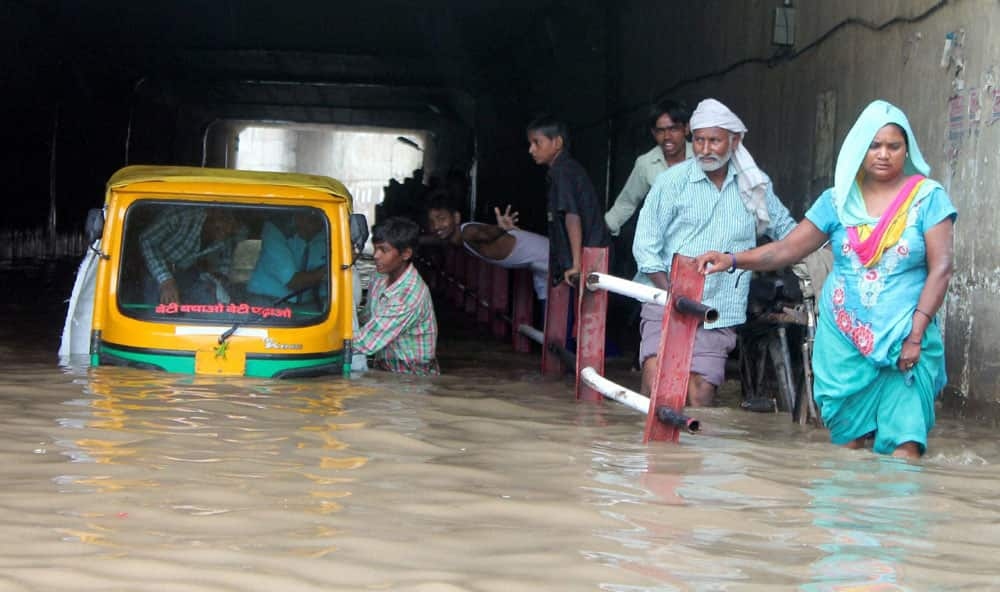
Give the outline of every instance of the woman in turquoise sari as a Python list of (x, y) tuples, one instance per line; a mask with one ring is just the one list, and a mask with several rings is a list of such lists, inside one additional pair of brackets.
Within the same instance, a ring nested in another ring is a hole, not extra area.
[(814, 395), (833, 442), (851, 448), (860, 447), (866, 437), (873, 435), (875, 452), (916, 459), (926, 451), (928, 433), (935, 423), (934, 399), (946, 382), (943, 342), (936, 318), (952, 275), (952, 234), (956, 211), (942, 185), (926, 177), (930, 169), (922, 155), (904, 112), (884, 101), (874, 101), (862, 113), (846, 137), (837, 160), (834, 187), (825, 191), (808, 211), (804, 220), (783, 240), (739, 253), (708, 252), (697, 258), (699, 267), (705, 274), (738, 269), (769, 271), (795, 263), (830, 240), (834, 251), (834, 266), (823, 287), (814, 352)]

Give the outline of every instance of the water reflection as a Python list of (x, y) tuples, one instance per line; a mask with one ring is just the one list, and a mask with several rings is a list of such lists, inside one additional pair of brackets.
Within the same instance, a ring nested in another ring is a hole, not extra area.
[[(757, 588), (819, 591), (928, 589), (931, 581), (940, 589), (973, 582), (990, 589), (1000, 583), (991, 574), (962, 572), (987, 557), (982, 549), (962, 551), (954, 536), (978, 521), (973, 516), (994, 515), (995, 505), (975, 493), (954, 497), (962, 489), (945, 486), (957, 478), (955, 466), (944, 468), (833, 448), (822, 442), (793, 446), (765, 437), (749, 437), (737, 429), (712, 439), (689, 438), (681, 447), (667, 450), (626, 444), (619, 440), (595, 442), (591, 456), (595, 485), (587, 489), (590, 503), (619, 524), (594, 533), (619, 545), (616, 550), (586, 550), (588, 558), (656, 581), (646, 589), (707, 590)], [(994, 550), (1000, 537), (998, 529), (985, 524), (975, 527), (978, 534), (964, 536)], [(787, 427), (760, 425), (758, 430), (771, 436)], [(709, 416), (711, 423), (728, 420)]]
[(894, 459), (880, 457), (849, 463), (823, 462), (821, 466), (830, 476), (813, 480), (806, 490), (812, 498), (810, 512), (815, 515), (814, 524), (829, 531), (829, 542), (817, 545), (826, 555), (812, 564), (813, 579), (802, 588), (811, 592), (855, 590), (860, 591), (902, 590), (911, 589), (901, 586), (900, 567), (913, 559), (909, 558), (911, 547), (918, 546), (924, 552), (933, 553), (934, 543), (927, 540), (928, 527), (936, 518), (932, 510), (926, 506), (922, 496), (920, 481), (922, 466)]
[[(150, 512), (171, 514), (164, 531), (144, 533), (163, 544), (174, 545), (185, 538), (184, 529), (175, 533), (170, 526), (191, 524), (191, 536), (204, 537), (204, 532), (189, 519), (201, 518), (221, 522), (221, 517), (258, 510), (254, 498), (281, 483), (283, 488), (295, 481), (294, 494), (281, 497), (283, 506), (306, 514), (327, 515), (341, 510), (343, 501), (352, 495), (350, 472), (365, 466), (369, 458), (351, 451), (349, 445), (337, 436), (344, 431), (365, 428), (364, 422), (341, 422), (346, 399), (366, 396), (371, 390), (344, 381), (322, 382), (276, 382), (198, 377), (115, 368), (99, 368), (89, 371), (82, 385), (83, 396), (63, 402), (65, 414), (55, 420), (68, 437), (58, 439), (54, 446), (69, 459), (74, 472), (52, 478), (63, 494), (104, 494), (95, 505), (106, 509), (88, 512), (87, 528), (66, 530), (66, 537), (87, 543), (119, 547), (128, 535), (116, 526), (128, 517), (133, 520)], [(331, 552), (331, 546), (297, 548), (294, 552), (316, 557)], [(168, 502), (158, 509), (143, 503), (152, 488)], [(244, 537), (232, 535), (231, 545), (242, 546)], [(334, 531), (322, 529), (330, 537)]]

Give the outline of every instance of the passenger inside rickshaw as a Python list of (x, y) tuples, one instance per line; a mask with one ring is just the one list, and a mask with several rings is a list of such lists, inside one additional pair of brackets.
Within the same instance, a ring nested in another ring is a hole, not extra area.
[(144, 320), (256, 324), (275, 326), (298, 326), (320, 322), (329, 311), (329, 228), (322, 210), (303, 206), (287, 207), (207, 204), (187, 201), (141, 201), (133, 205), (126, 214), (118, 298), (119, 307), (125, 315)]

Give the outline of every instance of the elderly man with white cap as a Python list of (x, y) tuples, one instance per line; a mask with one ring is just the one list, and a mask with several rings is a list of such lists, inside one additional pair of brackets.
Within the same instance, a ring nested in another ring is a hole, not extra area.
[[(715, 98), (700, 102), (689, 121), (693, 136), (694, 158), (672, 167), (658, 176), (646, 199), (638, 219), (633, 251), (639, 270), (637, 280), (668, 291), (670, 266), (674, 253), (694, 257), (708, 250), (733, 253), (754, 247), (759, 236), (766, 235), (775, 240), (783, 238), (797, 225), (773, 191), (770, 180), (758, 167), (741, 141), (748, 130), (741, 120)], [(711, 405), (718, 387), (724, 380), (726, 359), (737, 343), (734, 327), (745, 322), (749, 279), (730, 273), (707, 276), (702, 301), (720, 312), (719, 320), (700, 327), (695, 340), (688, 391), (688, 404), (694, 406)], [(640, 359), (642, 363), (642, 392), (648, 395), (655, 372), (663, 313), (663, 306), (643, 304), (640, 326)]]

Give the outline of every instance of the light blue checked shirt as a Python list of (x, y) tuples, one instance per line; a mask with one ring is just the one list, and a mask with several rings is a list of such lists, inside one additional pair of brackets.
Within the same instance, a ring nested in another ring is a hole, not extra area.
[[(646, 274), (669, 271), (674, 253), (695, 257), (709, 250), (739, 252), (756, 247), (756, 225), (754, 213), (748, 211), (740, 197), (733, 165), (729, 167), (721, 191), (709, 180), (694, 158), (663, 171), (656, 179), (640, 211), (633, 246), (633, 254), (638, 266), (637, 282), (653, 285)], [(715, 323), (706, 324), (706, 328), (723, 328), (742, 324), (745, 320), (750, 274), (714, 273), (706, 277), (703, 303), (718, 310), (720, 317)], [(769, 182), (766, 195), (766, 202), (771, 222), (764, 234), (775, 240), (783, 238), (797, 225), (774, 193)]]

